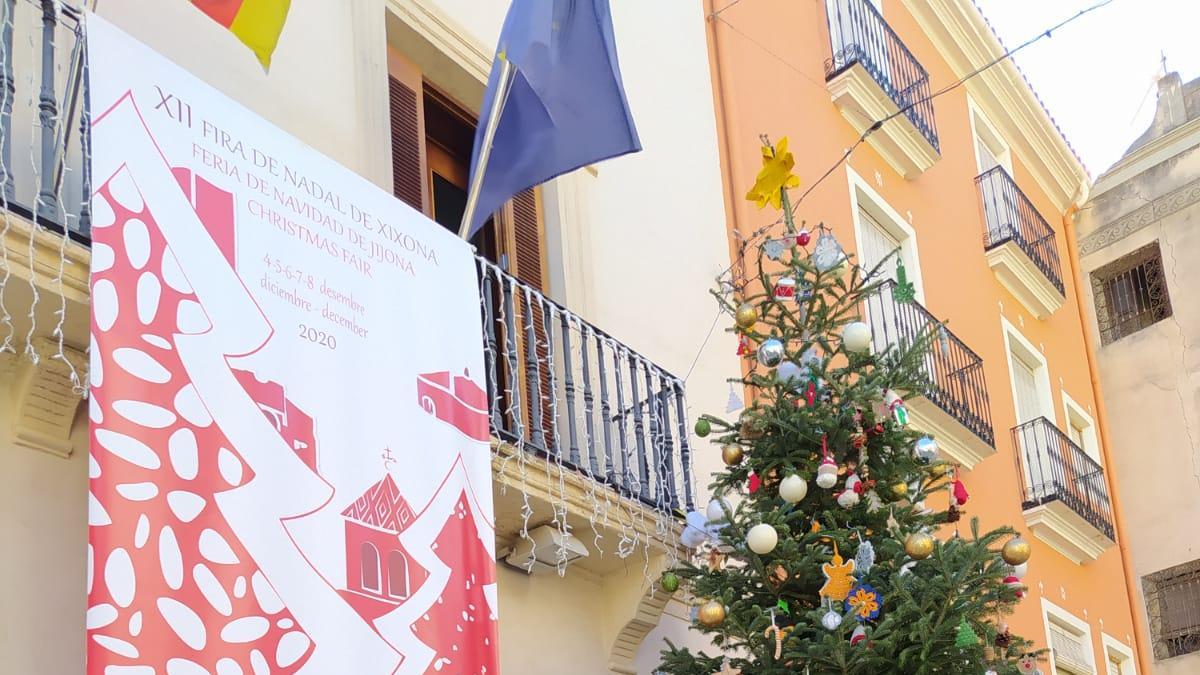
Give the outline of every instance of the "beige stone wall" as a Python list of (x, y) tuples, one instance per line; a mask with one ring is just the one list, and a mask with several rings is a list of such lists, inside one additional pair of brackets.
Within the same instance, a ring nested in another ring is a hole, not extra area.
[[(1143, 162), (1134, 156), (1109, 172), (1120, 182), (1100, 178), (1095, 198), (1081, 211), (1079, 228), (1083, 273), (1088, 279), (1091, 271), (1156, 240), (1160, 245), (1164, 273), (1174, 316), (1099, 349), (1098, 361), (1110, 423), (1112, 448), (1137, 578), (1200, 558), (1200, 542), (1195, 535), (1200, 518), (1200, 306), (1194, 295), (1200, 284), (1200, 156), (1200, 134), (1186, 132)], [(1200, 652), (1156, 663), (1154, 672), (1169, 675), (1200, 672)], [(1089, 307), (1093, 306), (1090, 285), (1086, 283)], [(1089, 316), (1092, 330), (1096, 330), (1095, 316)]]

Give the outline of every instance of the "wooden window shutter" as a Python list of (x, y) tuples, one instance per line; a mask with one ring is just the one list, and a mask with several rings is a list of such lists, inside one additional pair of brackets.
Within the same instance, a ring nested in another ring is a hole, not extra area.
[(510, 272), (519, 279), (542, 291), (546, 291), (543, 231), (543, 225), (541, 217), (541, 197), (539, 188), (530, 188), (514, 196), (510, 204), (511, 215), (510, 219), (511, 229), (509, 256)]
[(419, 134), (419, 115), (416, 92), (393, 77), (389, 77), (390, 114), (391, 118), (391, 141), (394, 195), (414, 208), (423, 211), (423, 199), (421, 157), (422, 140)]

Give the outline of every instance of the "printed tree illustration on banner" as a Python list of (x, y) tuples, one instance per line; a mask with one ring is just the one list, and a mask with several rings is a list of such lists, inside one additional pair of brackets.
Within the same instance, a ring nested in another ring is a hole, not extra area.
[(929, 350), (942, 348), (945, 328), (935, 321), (890, 342), (873, 338), (868, 321), (896, 335), (895, 315), (875, 311), (885, 290), (896, 303), (913, 302), (902, 272), (895, 283), (884, 276), (885, 261), (869, 271), (854, 264), (823, 225), (815, 233), (796, 227), (787, 190), (799, 185), (785, 138), (775, 147), (764, 139), (762, 169), (747, 199), (780, 210), (786, 234), (747, 251), (742, 266), (753, 270), (715, 294), (734, 320), (741, 354), (749, 358), (743, 382), (754, 398), (736, 421), (704, 416), (696, 422), (698, 436), (717, 435), (726, 467), (710, 485), (715, 497), (704, 514), (690, 513), (682, 541), (697, 549), (694, 561), (664, 574), (661, 584), (669, 592), (684, 583), (697, 601), (695, 629), (709, 636), (720, 651), (712, 656), (667, 644), (659, 672), (683, 675), (716, 673), (935, 673), (985, 675), (1034, 672), (1037, 664), (1027, 641), (1011, 634), (1003, 622), (1020, 598), (1029, 545), (1007, 526), (981, 534), (977, 519), (960, 534), (957, 525), (968, 496), (956, 467), (938, 459), (937, 442), (910, 427), (903, 397), (925, 391)]

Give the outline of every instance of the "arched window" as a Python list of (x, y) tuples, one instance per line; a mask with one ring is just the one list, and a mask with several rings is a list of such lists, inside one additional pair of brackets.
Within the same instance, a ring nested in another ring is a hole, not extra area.
[(366, 590), (380, 592), (380, 563), (378, 551), (370, 542), (364, 542), (360, 548), (361, 585)]
[(403, 554), (399, 551), (394, 550), (389, 553), (388, 560), (388, 569), (389, 595), (393, 597), (402, 599), (408, 597), (408, 577), (407, 562)]

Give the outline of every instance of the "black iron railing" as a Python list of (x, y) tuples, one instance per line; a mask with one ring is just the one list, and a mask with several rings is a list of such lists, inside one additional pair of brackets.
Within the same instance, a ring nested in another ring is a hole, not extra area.
[(694, 508), (686, 406), (683, 381), (483, 258), (477, 258), (482, 295), (487, 388), (492, 402), (490, 414), (493, 434), (502, 440), (517, 443), (632, 498), (657, 508)]
[(934, 117), (933, 103), (930, 98), (929, 75), (869, 0), (831, 0), (826, 3), (831, 46), (831, 57), (825, 64), (827, 81), (856, 64), (861, 65), (938, 153), (940, 149)]
[(1109, 496), (1102, 467), (1048, 420), (1041, 417), (1013, 428), (1012, 433), (1019, 472), (1023, 480), (1022, 500), (1024, 510), (1055, 501), (1061, 501), (1111, 540), (1115, 540)]
[(0, 199), (7, 210), (84, 240), (90, 233), (89, 195), (90, 170), (88, 138), (85, 45), (80, 11), (56, 0), (0, 0)]
[(976, 183), (979, 189), (984, 218), (984, 247), (988, 250), (1010, 241), (1018, 246), (1061, 294), (1064, 290), (1055, 235), (1052, 229), (1002, 166), (997, 166), (976, 177)]
[(930, 347), (924, 356), (923, 370), (928, 385), (921, 394), (989, 445), (995, 445), (982, 358), (978, 356), (918, 302), (899, 302), (894, 296), (895, 281), (887, 281), (878, 293), (869, 297), (866, 310), (876, 353), (881, 353), (891, 346), (905, 346), (932, 335)]

